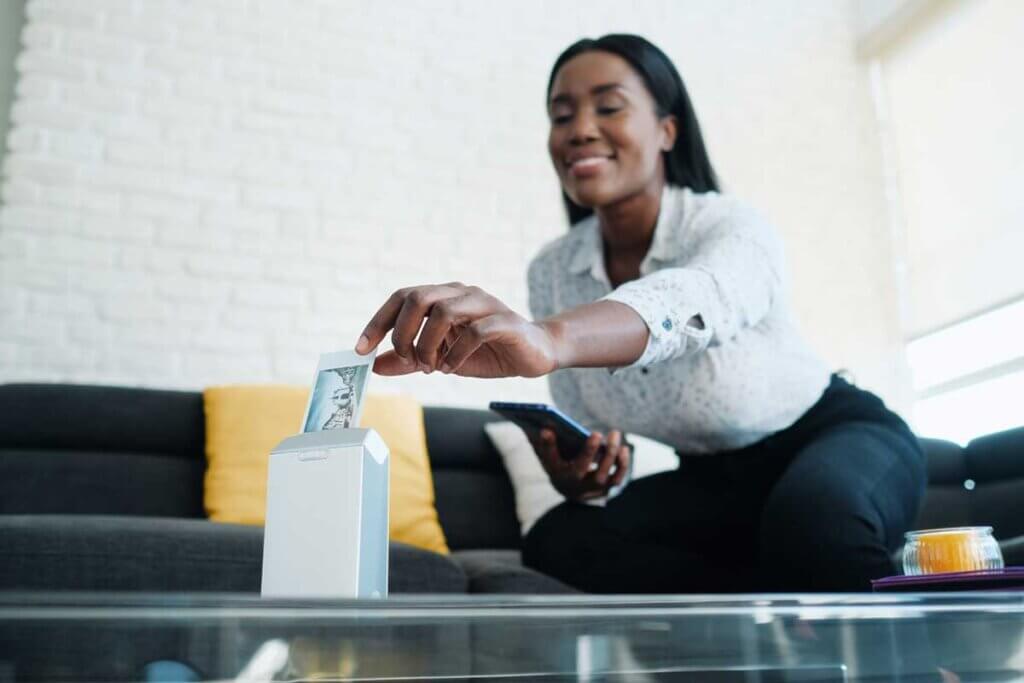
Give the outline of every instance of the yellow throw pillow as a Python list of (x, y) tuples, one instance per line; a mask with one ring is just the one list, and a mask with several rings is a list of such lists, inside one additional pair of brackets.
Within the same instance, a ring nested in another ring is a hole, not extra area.
[[(299, 432), (308, 397), (308, 389), (282, 385), (239, 385), (207, 388), (204, 392), (207, 466), (204, 489), (204, 506), (212, 521), (263, 525), (266, 506), (267, 463), (271, 449), (284, 438)], [(366, 399), (360, 426), (372, 428), (379, 432), (390, 450), (390, 482), (389, 531), (390, 539), (444, 554), (449, 552), (436, 512), (433, 483), (427, 451), (422, 407), (412, 397), (369, 395)]]

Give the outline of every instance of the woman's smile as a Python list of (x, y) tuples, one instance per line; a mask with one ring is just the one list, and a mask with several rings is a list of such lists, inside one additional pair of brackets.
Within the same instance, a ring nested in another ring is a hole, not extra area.
[(581, 155), (571, 156), (566, 161), (566, 165), (571, 175), (577, 179), (583, 179), (596, 176), (609, 167), (614, 157), (612, 156), (590, 154), (586, 155)]

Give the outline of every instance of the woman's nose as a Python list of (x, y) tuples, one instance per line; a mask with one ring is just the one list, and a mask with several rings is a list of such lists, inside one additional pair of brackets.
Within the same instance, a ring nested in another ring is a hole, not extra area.
[(596, 118), (584, 109), (582, 109), (576, 113), (571, 122), (570, 135), (570, 141), (575, 144), (580, 144), (594, 140), (598, 137)]

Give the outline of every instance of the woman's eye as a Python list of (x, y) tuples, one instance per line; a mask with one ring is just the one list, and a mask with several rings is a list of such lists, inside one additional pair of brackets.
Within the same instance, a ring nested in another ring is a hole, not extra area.
[(613, 114), (620, 111), (621, 107), (599, 107), (597, 110), (598, 114), (603, 115), (608, 115)]
[(571, 119), (571, 115), (567, 114), (556, 115), (552, 116), (552, 122), (556, 124), (563, 124), (569, 122)]

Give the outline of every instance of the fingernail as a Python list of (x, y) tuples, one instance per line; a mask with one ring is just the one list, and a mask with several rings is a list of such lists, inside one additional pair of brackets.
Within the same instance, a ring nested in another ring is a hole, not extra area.
[(451, 367), (447, 362), (442, 364), (440, 369), (443, 373), (447, 374), (451, 372)]
[(359, 353), (364, 353), (368, 350), (369, 344), (369, 339), (365, 334), (360, 336), (356, 346), (356, 351)]

